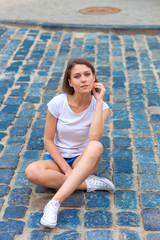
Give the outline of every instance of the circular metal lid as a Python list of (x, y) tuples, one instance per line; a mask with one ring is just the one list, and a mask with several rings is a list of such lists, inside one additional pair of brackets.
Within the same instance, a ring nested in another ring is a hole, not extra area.
[(108, 7), (90, 7), (88, 8), (81, 9), (80, 8), (79, 13), (86, 15), (105, 15), (118, 13), (122, 10), (118, 8)]

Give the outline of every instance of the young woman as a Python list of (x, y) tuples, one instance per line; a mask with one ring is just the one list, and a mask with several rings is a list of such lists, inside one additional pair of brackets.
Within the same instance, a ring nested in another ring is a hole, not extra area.
[(26, 169), (26, 177), (33, 183), (41, 186), (59, 189), (53, 197), (47, 204), (44, 209), (44, 213), (41, 219), (41, 224), (48, 227), (53, 228), (57, 225), (57, 215), (61, 203), (77, 189), (90, 191), (99, 190), (103, 190), (111, 192), (115, 191), (113, 183), (105, 178), (92, 175), (95, 173), (103, 151), (103, 147), (99, 140), (102, 137), (104, 125), (109, 113), (109, 108), (107, 104), (103, 102), (105, 91), (103, 84), (97, 81), (94, 67), (89, 62), (84, 59), (71, 59), (68, 63), (64, 77), (63, 88), (64, 93), (61, 94), (53, 98), (48, 104), (48, 109), (44, 137), (44, 144), (48, 152), (45, 160), (40, 160), (29, 165)]

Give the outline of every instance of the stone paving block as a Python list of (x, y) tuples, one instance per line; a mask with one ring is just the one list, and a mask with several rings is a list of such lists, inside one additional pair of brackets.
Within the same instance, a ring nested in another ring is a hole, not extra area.
[(9, 105), (9, 104), (5, 106), (1, 111), (3, 113), (16, 113), (18, 111), (19, 105), (15, 104), (16, 105)]
[(146, 209), (142, 211), (144, 226), (144, 228), (145, 230), (158, 231), (160, 230), (160, 209)]
[(117, 110), (126, 110), (126, 104), (124, 103), (114, 103), (112, 106), (112, 108), (114, 111)]
[(2, 131), (6, 129), (8, 129), (6, 128), (10, 126), (10, 122), (2, 121), (0, 121), (0, 131)]
[(133, 165), (132, 161), (128, 160), (115, 160), (113, 164), (114, 168), (114, 172), (121, 173), (121, 172), (126, 173), (132, 173), (133, 171), (132, 165)]
[(10, 136), (7, 142), (7, 144), (15, 144), (19, 143), (24, 144), (24, 143), (26, 139), (26, 137), (20, 136)]
[(158, 168), (158, 164), (154, 163), (142, 163), (138, 164), (138, 173), (158, 173), (159, 172)]
[(142, 129), (136, 128), (138, 129), (132, 130), (133, 135), (135, 139), (138, 138), (146, 138), (151, 137), (151, 133), (150, 129)]
[(115, 147), (130, 147), (130, 145), (131, 139), (129, 138), (121, 137), (117, 137), (113, 139), (114, 148)]
[(30, 80), (30, 76), (22, 76), (18, 78), (17, 82), (29, 82)]
[(42, 128), (38, 128), (40, 129), (37, 128), (35, 129), (33, 129), (31, 136), (31, 138), (43, 138), (44, 134), (44, 129)]
[(79, 192), (77, 191), (75, 192), (68, 197), (61, 205), (63, 207), (81, 207), (83, 205), (84, 195), (83, 197), (83, 192)]
[(127, 129), (131, 128), (130, 121), (128, 120), (114, 120), (113, 124), (115, 129)]
[(27, 228), (39, 228), (41, 226), (40, 222), (41, 216), (42, 218), (43, 213), (39, 212), (34, 212), (36, 213), (30, 213), (30, 215), (27, 226), (29, 227)]
[(143, 101), (139, 101), (135, 102), (131, 102), (130, 106), (132, 110), (133, 109), (145, 109), (145, 106)]
[(70, 231), (66, 231), (60, 234), (56, 235), (53, 236), (52, 240), (69, 240), (67, 239), (72, 240), (77, 240), (81, 239), (81, 234), (74, 230), (68, 230)]
[(159, 192), (153, 193), (155, 192), (150, 193), (152, 192), (149, 192), (145, 193), (141, 193), (141, 203), (143, 208), (159, 208), (160, 206), (160, 194)]
[(35, 191), (37, 193), (56, 193), (56, 190), (51, 188), (48, 188), (40, 186), (37, 185)]
[(160, 181), (158, 177), (158, 175), (149, 173), (150, 174), (141, 174), (139, 177), (140, 184), (140, 188), (145, 191), (150, 190), (150, 191), (159, 190), (160, 188)]
[(139, 138), (141, 139), (136, 139), (134, 140), (134, 144), (136, 148), (153, 148), (154, 147), (154, 143), (152, 139), (150, 138)]
[(101, 240), (113, 240), (111, 231), (109, 230), (94, 230), (86, 232), (86, 239), (89, 240), (94, 240), (92, 239)]
[(10, 135), (17, 136), (24, 136), (25, 135), (27, 131), (27, 127), (20, 127), (16, 126), (18, 127), (12, 127), (10, 131)]
[(32, 117), (21, 117), (17, 118), (17, 119), (14, 124), (15, 127), (29, 127), (30, 124), (32, 119), (30, 118)]
[(39, 103), (40, 99), (40, 97), (34, 96), (27, 96), (25, 100), (27, 102), (35, 103)]
[(27, 207), (21, 206), (10, 206), (6, 208), (3, 218), (6, 219), (22, 218), (23, 218), (27, 210)]
[(26, 150), (23, 156), (23, 159), (33, 160), (31, 159), (36, 160), (37, 160), (41, 157), (40, 156), (41, 151), (39, 150), (28, 150), (27, 152)]
[(108, 209), (110, 208), (110, 204), (109, 193), (101, 191), (98, 191), (94, 192), (86, 193), (86, 200), (85, 205), (86, 203), (86, 209), (92, 209), (101, 208)]
[(25, 173), (17, 173), (16, 178), (14, 184), (15, 187), (23, 187), (32, 186), (32, 184), (26, 177)]
[(141, 238), (139, 232), (131, 230), (121, 230), (121, 234), (122, 240), (127, 240), (125, 239), (132, 240), (141, 240)]
[(109, 160), (110, 158), (110, 149), (104, 148), (103, 151), (102, 158), (107, 159)]
[(22, 110), (19, 114), (19, 116), (23, 117), (28, 116), (34, 116), (35, 112), (35, 110), (33, 109), (22, 109)]
[(40, 230), (35, 230), (31, 231), (31, 233), (29, 239), (32, 240), (46, 240), (50, 237), (49, 236), (50, 233), (46, 231)]
[(31, 193), (31, 189), (26, 187), (22, 188), (16, 188), (12, 189), (10, 194), (9, 199), (8, 201), (9, 205), (21, 205), (24, 206), (22, 205), (26, 206), (30, 204), (29, 203)]
[(132, 174), (124, 173), (115, 173), (113, 178), (115, 187), (120, 188), (131, 188), (133, 185), (133, 176)]
[(0, 185), (0, 197), (2, 197), (8, 194), (8, 193), (10, 189), (11, 188), (7, 185)]
[(9, 170), (3, 169), (4, 170), (0, 170), (0, 183), (9, 184), (11, 180), (14, 173), (14, 171), (13, 170)]
[(8, 154), (11, 155), (9, 154), (14, 155), (18, 155), (20, 153), (21, 149), (21, 145), (15, 144), (11, 145), (6, 145), (3, 150), (3, 154)]
[(147, 120), (142, 120), (144, 121), (138, 120), (134, 120), (132, 123), (133, 129), (139, 129), (137, 130), (141, 129), (139, 130), (144, 129), (149, 129), (149, 124)]
[(151, 117), (151, 122), (160, 122), (160, 115), (151, 115), (151, 116), (150, 119)]
[(7, 169), (7, 168), (11, 169), (15, 169), (17, 165), (19, 158), (19, 156), (17, 155), (2, 155), (4, 156), (0, 157), (0, 168), (3, 169)]
[(7, 221), (1, 221), (0, 224), (0, 239), (5, 239), (9, 240), (13, 239), (16, 234), (22, 234), (24, 226), (25, 226), (25, 222), (16, 220), (9, 220)]
[(112, 226), (112, 222), (111, 213), (104, 210), (100, 210), (96, 211), (88, 211), (85, 213), (84, 220), (85, 218), (84, 226), (88, 228), (110, 228)]
[(132, 150), (123, 148), (114, 148), (112, 152), (113, 158), (115, 160), (131, 160), (132, 158)]
[(34, 128), (44, 128), (45, 126), (45, 124), (46, 120), (38, 120), (34, 122), (33, 127)]
[(98, 165), (96, 173), (96, 175), (100, 176), (109, 177), (110, 173), (110, 166), (109, 162), (104, 160), (105, 161), (101, 160)]
[(44, 146), (43, 139), (30, 139), (27, 146), (27, 149), (36, 149), (40, 150), (44, 149)]
[(122, 103), (120, 102), (125, 103), (126, 101), (126, 95), (124, 94), (120, 95), (113, 95), (113, 99), (114, 103)]
[(133, 94), (131, 95), (130, 93), (129, 97), (131, 102), (140, 101), (145, 101), (145, 99), (144, 94), (140, 94), (136, 95), (137, 94)]
[(79, 228), (77, 227), (81, 226), (81, 221), (79, 216), (80, 212), (80, 210), (76, 209), (64, 209), (59, 212), (57, 226), (60, 228), (62, 228), (74, 229)]
[(154, 163), (155, 161), (154, 153), (152, 149), (136, 149), (135, 152), (136, 157), (136, 161), (139, 163)]
[(114, 111), (113, 114), (113, 119), (124, 119), (122, 120), (126, 119), (129, 119), (129, 112), (127, 111), (123, 111), (125, 110), (121, 111), (123, 110), (119, 111)]
[(131, 112), (133, 119), (138, 120), (142, 120), (147, 119), (147, 116), (145, 111), (143, 110), (131, 110)]
[(6, 136), (6, 133), (0, 132), (0, 140), (2, 140), (2, 138)]
[(112, 132), (112, 136), (113, 138), (120, 137), (128, 137), (129, 136), (129, 132), (128, 129), (114, 129)]
[(137, 195), (135, 191), (129, 190), (131, 191), (127, 190), (126, 191), (124, 190), (117, 190), (115, 193), (115, 199), (116, 207), (119, 209), (125, 210), (129, 209), (136, 210), (137, 208)]
[(15, 97), (17, 98), (12, 97), (8, 97), (4, 104), (9, 105), (7, 104), (12, 105), (21, 105), (23, 101), (23, 98), (21, 97)]
[(160, 233), (150, 233), (146, 236), (146, 240), (159, 240), (160, 238)]
[(118, 221), (117, 219), (117, 224), (120, 226), (129, 226), (138, 227), (140, 224), (140, 218), (138, 214), (131, 212), (119, 212), (118, 214), (117, 212)]

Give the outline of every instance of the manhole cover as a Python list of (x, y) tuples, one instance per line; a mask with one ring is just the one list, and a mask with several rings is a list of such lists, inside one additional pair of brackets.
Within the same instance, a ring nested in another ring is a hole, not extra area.
[(79, 10), (79, 13), (86, 15), (105, 15), (118, 13), (122, 10), (118, 8), (108, 7), (89, 7), (91, 8), (86, 8)]

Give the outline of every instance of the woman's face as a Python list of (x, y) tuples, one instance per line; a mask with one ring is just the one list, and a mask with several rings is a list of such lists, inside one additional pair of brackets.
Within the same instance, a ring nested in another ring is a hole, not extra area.
[(93, 74), (91, 69), (88, 66), (80, 64), (76, 64), (71, 70), (71, 75), (69, 81), (70, 86), (74, 88), (75, 93), (83, 93), (81, 94), (87, 93), (91, 93), (95, 79), (95, 75)]

